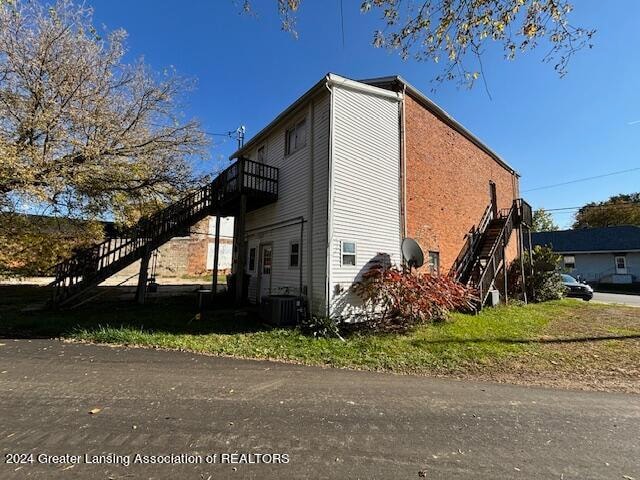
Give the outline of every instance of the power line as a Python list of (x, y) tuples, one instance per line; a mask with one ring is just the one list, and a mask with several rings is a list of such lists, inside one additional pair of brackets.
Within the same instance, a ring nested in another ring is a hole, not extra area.
[(230, 138), (235, 138), (238, 143), (238, 148), (241, 148), (244, 144), (245, 135), (246, 129), (244, 125), (242, 125), (235, 130), (226, 132), (226, 133), (211, 132), (203, 130), (202, 133), (211, 136), (220, 136)]
[(599, 175), (577, 179), (565, 182), (554, 184), (537, 187), (531, 189), (523, 190), (522, 193), (534, 191), (551, 188), (592, 180), (606, 177), (621, 174), (640, 170), (640, 167), (636, 167), (630, 169), (622, 170)]
[(583, 209), (604, 208), (610, 208), (614, 207), (623, 209), (628, 208), (640, 207), (640, 202), (619, 202), (619, 203), (599, 205), (586, 205), (578, 207), (564, 207), (549, 209), (541, 208), (547, 212), (553, 212), (577, 210)]
[(549, 211), (574, 210), (586, 209), (601, 208), (613, 208), (611, 207), (620, 208), (629, 208), (640, 207), (640, 202), (617, 202), (619, 203), (607, 204), (585, 205), (577, 207), (564, 207), (552, 209), (544, 210)]

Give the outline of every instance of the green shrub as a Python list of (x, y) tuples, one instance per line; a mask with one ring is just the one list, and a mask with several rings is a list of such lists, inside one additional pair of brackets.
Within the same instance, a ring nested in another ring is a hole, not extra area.
[[(531, 271), (529, 255), (528, 252), (524, 252), (522, 260), (525, 268), (527, 299), (534, 302), (543, 302), (562, 298), (566, 289), (562, 282), (562, 278), (556, 269), (560, 260), (560, 256), (554, 253), (550, 247), (537, 246), (532, 250), (533, 271)], [(521, 263), (519, 258), (510, 263), (508, 275), (509, 285), (509, 295), (513, 298), (522, 298), (522, 294), (523, 290), (522, 286)]]
[(301, 321), (300, 325), (300, 329), (304, 334), (319, 338), (339, 338), (343, 340), (343, 338), (340, 334), (340, 329), (337, 321), (331, 317), (325, 316), (319, 316), (313, 315), (308, 318)]

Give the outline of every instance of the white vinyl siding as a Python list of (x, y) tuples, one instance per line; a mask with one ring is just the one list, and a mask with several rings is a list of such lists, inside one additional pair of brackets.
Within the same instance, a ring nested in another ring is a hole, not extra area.
[[(313, 287), (312, 298), (312, 311), (322, 315), (326, 315), (327, 255), (328, 216), (329, 142), (330, 138), (331, 98), (328, 92), (325, 96), (314, 104), (314, 124), (313, 147), (314, 155), (312, 215), (310, 230), (313, 235), (312, 250), (311, 254), (312, 260), (312, 283)], [(303, 250), (309, 251), (305, 243)]]
[[(401, 260), (400, 246), (399, 135), (399, 106), (397, 100), (336, 86), (333, 90), (334, 98), (333, 153), (331, 183), (331, 223), (330, 275), (331, 315), (340, 315), (351, 306), (358, 303), (357, 297), (348, 293), (348, 289), (366, 270), (369, 262), (383, 254), (388, 254), (392, 263), (399, 264)], [(355, 265), (342, 265), (342, 242), (356, 243), (357, 249)]]
[[(328, 150), (330, 98), (328, 90), (317, 95), (281, 123), (280, 127), (272, 130), (247, 156), (253, 159), (258, 159), (258, 148), (263, 148), (264, 163), (279, 168), (279, 189), (277, 202), (248, 213), (246, 225), (246, 237), (250, 248), (254, 247), (258, 249), (260, 244), (271, 243), (273, 247), (271, 286), (271, 294), (285, 293), (298, 294), (301, 274), (303, 288), (312, 299), (312, 308), (316, 310), (324, 307), (326, 242)], [(299, 132), (297, 149), (289, 154), (285, 153), (286, 132), (293, 124), (304, 130), (304, 136)], [(249, 298), (252, 302), (258, 300), (257, 286), (258, 272), (257, 267), (255, 272), (250, 272)], [(290, 267), (290, 247), (293, 241), (299, 243), (299, 268)], [(322, 252), (322, 258), (313, 258), (313, 290), (309, 285), (308, 270), (311, 263), (310, 240), (314, 256)], [(313, 171), (313, 200), (311, 196), (311, 151), (315, 159)], [(313, 239), (309, 238), (310, 226), (313, 221)], [(304, 220), (302, 240), (300, 238), (301, 226), (300, 219)], [(310, 143), (312, 136), (314, 145), (312, 150)], [(313, 109), (313, 119), (310, 118)]]

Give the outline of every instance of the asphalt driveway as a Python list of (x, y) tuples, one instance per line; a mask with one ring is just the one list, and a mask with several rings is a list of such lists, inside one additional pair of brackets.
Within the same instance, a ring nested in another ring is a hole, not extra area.
[[(385, 479), (640, 479), (640, 396), (633, 395), (554, 390), (318, 368), (200, 356), (188, 353), (67, 344), (52, 340), (0, 340), (0, 478), (84, 478), (108, 479), (173, 478), (201, 480), (227, 478), (250, 479), (314, 478)], [(194, 459), (231, 453), (246, 454), (268, 459), (270, 463), (178, 464), (183, 453)], [(137, 455), (177, 455), (170, 464), (134, 464), (123, 466), (124, 459)], [(100, 455), (116, 464), (97, 464), (71, 458), (53, 459), (63, 463), (43, 464), (55, 455)], [(35, 453), (34, 463), (7, 464), (7, 454)], [(289, 463), (273, 463), (274, 454), (285, 455)]]
[(608, 293), (598, 292), (594, 292), (593, 301), (603, 303), (624, 305), (640, 307), (640, 295), (622, 294)]

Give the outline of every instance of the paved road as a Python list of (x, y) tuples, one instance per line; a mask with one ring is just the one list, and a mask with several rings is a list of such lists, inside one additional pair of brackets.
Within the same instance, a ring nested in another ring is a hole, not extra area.
[(594, 292), (593, 302), (594, 301), (603, 303), (620, 304), (632, 306), (636, 306), (640, 307), (640, 295), (634, 295), (620, 294), (608, 293)]
[[(282, 479), (286, 478), (377, 479), (640, 479), (640, 396), (564, 391), (359, 372), (199, 356), (187, 353), (66, 344), (51, 340), (0, 340), (0, 478), (137, 479), (141, 478), (220, 479)], [(288, 464), (115, 465), (78, 463), (6, 465), (5, 453), (19, 453), (84, 455), (191, 454), (206, 459), (207, 453), (288, 453)], [(92, 408), (102, 409), (90, 416)]]

